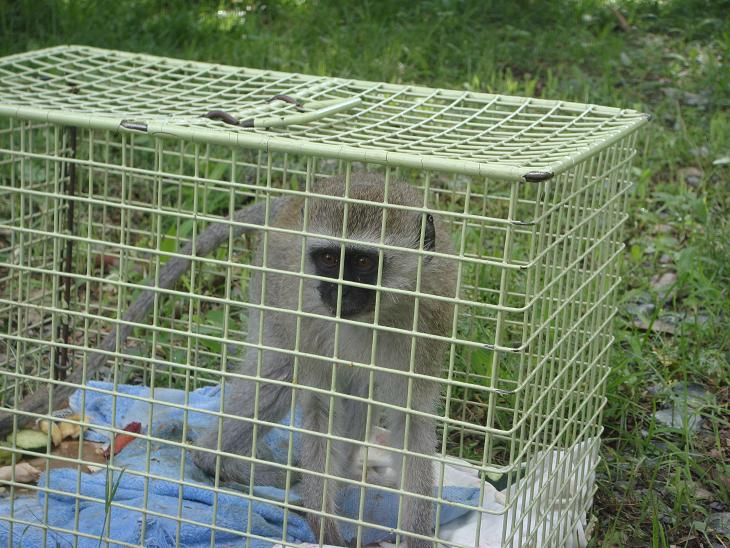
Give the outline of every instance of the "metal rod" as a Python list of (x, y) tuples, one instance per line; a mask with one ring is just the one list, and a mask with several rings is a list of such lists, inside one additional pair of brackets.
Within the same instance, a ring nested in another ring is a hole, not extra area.
[[(67, 161), (66, 166), (68, 177), (66, 183), (66, 195), (70, 198), (67, 202), (66, 230), (69, 235), (75, 234), (74, 219), (74, 210), (75, 202), (74, 198), (76, 187), (76, 163)], [(57, 355), (56, 375), (59, 380), (65, 380), (69, 364), (69, 348), (63, 345)], [(68, 274), (72, 273), (73, 265), (73, 239), (67, 237), (63, 260), (63, 272)], [(63, 299), (66, 310), (71, 310), (71, 290), (72, 280), (71, 276), (64, 276)], [(76, 127), (69, 127), (69, 134), (70, 156), (75, 159), (77, 150), (77, 131)], [(65, 316), (59, 328), (61, 337), (65, 345), (68, 345), (70, 336), (69, 316)]]

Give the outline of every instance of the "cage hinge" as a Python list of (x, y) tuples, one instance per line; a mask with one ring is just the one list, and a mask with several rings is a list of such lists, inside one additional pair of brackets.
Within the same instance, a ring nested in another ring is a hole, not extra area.
[(234, 116), (224, 111), (220, 110), (213, 110), (202, 116), (208, 118), (215, 121), (222, 121), (227, 124), (232, 125), (238, 126), (240, 123), (238, 119)]
[(532, 171), (523, 175), (524, 180), (528, 182), (539, 182), (551, 179), (555, 174), (551, 171)]
[(126, 129), (139, 131), (146, 132), (148, 131), (148, 127), (146, 123), (142, 122), (135, 122), (127, 120), (122, 120), (120, 126)]

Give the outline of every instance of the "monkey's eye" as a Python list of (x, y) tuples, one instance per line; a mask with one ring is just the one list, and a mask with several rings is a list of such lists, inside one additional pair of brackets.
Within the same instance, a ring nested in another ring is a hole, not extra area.
[(323, 252), (318, 255), (318, 261), (323, 267), (328, 268), (332, 268), (336, 267), (339, 263), (339, 257), (333, 253), (329, 252)]
[(355, 266), (358, 270), (363, 271), (368, 271), (372, 270), (374, 266), (374, 262), (372, 258), (366, 255), (358, 255), (355, 259)]

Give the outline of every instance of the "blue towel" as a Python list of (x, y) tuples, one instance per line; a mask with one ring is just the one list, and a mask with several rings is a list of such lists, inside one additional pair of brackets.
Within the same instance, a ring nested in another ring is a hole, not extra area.
[[(51, 546), (73, 546), (74, 536), (59, 529), (74, 530), (76, 505), (78, 501), (78, 531), (96, 536), (102, 532), (106, 518), (110, 539), (156, 548), (177, 546), (210, 547), (213, 518), (217, 527), (245, 533), (248, 527), (249, 504), (251, 512), (250, 532), (272, 540), (251, 540), (252, 548), (268, 548), (282, 539), (285, 513), (275, 502), (285, 500), (286, 492), (271, 486), (255, 486), (254, 494), (273, 502), (251, 502), (243, 496), (229, 491), (217, 494), (217, 514), (213, 512), (214, 491), (203, 487), (212, 485), (211, 479), (195, 466), (182, 449), (162, 442), (152, 442), (148, 464), (146, 440), (135, 440), (124, 448), (114, 459), (115, 466), (127, 469), (124, 473), (100, 471), (93, 474), (81, 473), (71, 468), (51, 470), (39, 484), (69, 494), (52, 493), (48, 495), (48, 540)], [(121, 395), (116, 398), (116, 427), (121, 428), (134, 420), (143, 424), (143, 433), (150, 432), (156, 437), (182, 442), (185, 411), (160, 402), (184, 404), (186, 392), (172, 389), (155, 389), (153, 405)], [(114, 397), (87, 389), (84, 398), (80, 389), (69, 399), (72, 410), (80, 412), (83, 401), (88, 421), (100, 427), (112, 424)], [(12, 528), (12, 545), (33, 548), (43, 544), (44, 530), (38, 527), (10, 523), (3, 518), (10, 515), (10, 500), (0, 498), (0, 545), (7, 545)], [(396, 526), (398, 496), (370, 487), (366, 492), (364, 520), (391, 528)], [(37, 495), (15, 497), (14, 518), (34, 523), (44, 521), (46, 494), (40, 491)], [(287, 542), (317, 542), (303, 515), (290, 511), (286, 517)], [(187, 403), (190, 408), (219, 410), (220, 387), (212, 386), (189, 392)], [(286, 463), (290, 435), (285, 429), (272, 429), (264, 439), (276, 461)], [(443, 499), (479, 507), (479, 490), (472, 487), (446, 486), (443, 492)], [(187, 438), (193, 440), (217, 421), (213, 415), (187, 411)], [(340, 502), (343, 516), (358, 517), (360, 492), (357, 487), (346, 489)], [(242, 547), (247, 544), (243, 534), (216, 531), (214, 545), (224, 547)], [(106, 500), (109, 487), (117, 486), (113, 500), (130, 508), (113, 507), (108, 511), (104, 503), (76, 499), (77, 488), (81, 495)], [(363, 543), (368, 544), (395, 539), (387, 530), (363, 529)], [(462, 516), (467, 510), (443, 503), (440, 518), (442, 525)], [(175, 481), (149, 479), (132, 472), (139, 471), (179, 481), (183, 458), (185, 462), (183, 479), (196, 485), (181, 488)], [(117, 386), (116, 392), (125, 395), (149, 397), (150, 391), (146, 386)], [(108, 433), (98, 428), (88, 430), (86, 438), (95, 441), (109, 441)], [(356, 536), (356, 527), (341, 523), (342, 534), (348, 542)], [(79, 537), (78, 547), (98, 547), (98, 539)], [(113, 384), (89, 381), (88, 387), (112, 391)], [(300, 504), (296, 484), (289, 494), (289, 503)], [(145, 507), (145, 483), (147, 483), (147, 510), (161, 515), (144, 514), (138, 510)], [(180, 523), (175, 518), (181, 513), (182, 517), (201, 524)], [(294, 435), (294, 454), (298, 446), (298, 436)], [(239, 492), (248, 493), (248, 488), (238, 487)], [(148, 425), (152, 405), (152, 424)], [(295, 415), (295, 425), (299, 425), (299, 417)]]

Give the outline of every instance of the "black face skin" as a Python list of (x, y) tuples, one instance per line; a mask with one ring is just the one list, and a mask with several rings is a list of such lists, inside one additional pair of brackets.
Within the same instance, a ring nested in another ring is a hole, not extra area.
[[(372, 285), (377, 284), (378, 262), (378, 252), (374, 250), (367, 250), (345, 246), (343, 280)], [(372, 289), (343, 285), (340, 313), (341, 317), (346, 318), (357, 314), (370, 312), (374, 308), (376, 292)], [(332, 278), (339, 278), (341, 253), (339, 244), (311, 249), (310, 255), (317, 275)], [(336, 310), (338, 287), (336, 283), (321, 281), (318, 289), (321, 299), (331, 310), (334, 315)], [(432, 215), (426, 215), (423, 249), (430, 251), (435, 248), (435, 232), (434, 221)], [(415, 232), (414, 248), (418, 249), (420, 245), (421, 227), (420, 215)]]
[[(378, 253), (374, 251), (367, 251), (360, 249), (353, 249), (346, 246), (343, 276), (344, 280), (367, 284), (375, 285), (377, 281), (378, 265)], [(349, 317), (361, 312), (371, 311), (375, 302), (375, 290), (343, 285), (342, 290), (341, 317)], [(317, 275), (333, 278), (338, 278), (340, 269), (340, 247), (336, 245), (312, 249), (311, 256)], [(323, 301), (335, 313), (337, 302), (338, 287), (336, 283), (321, 281), (318, 290)]]

